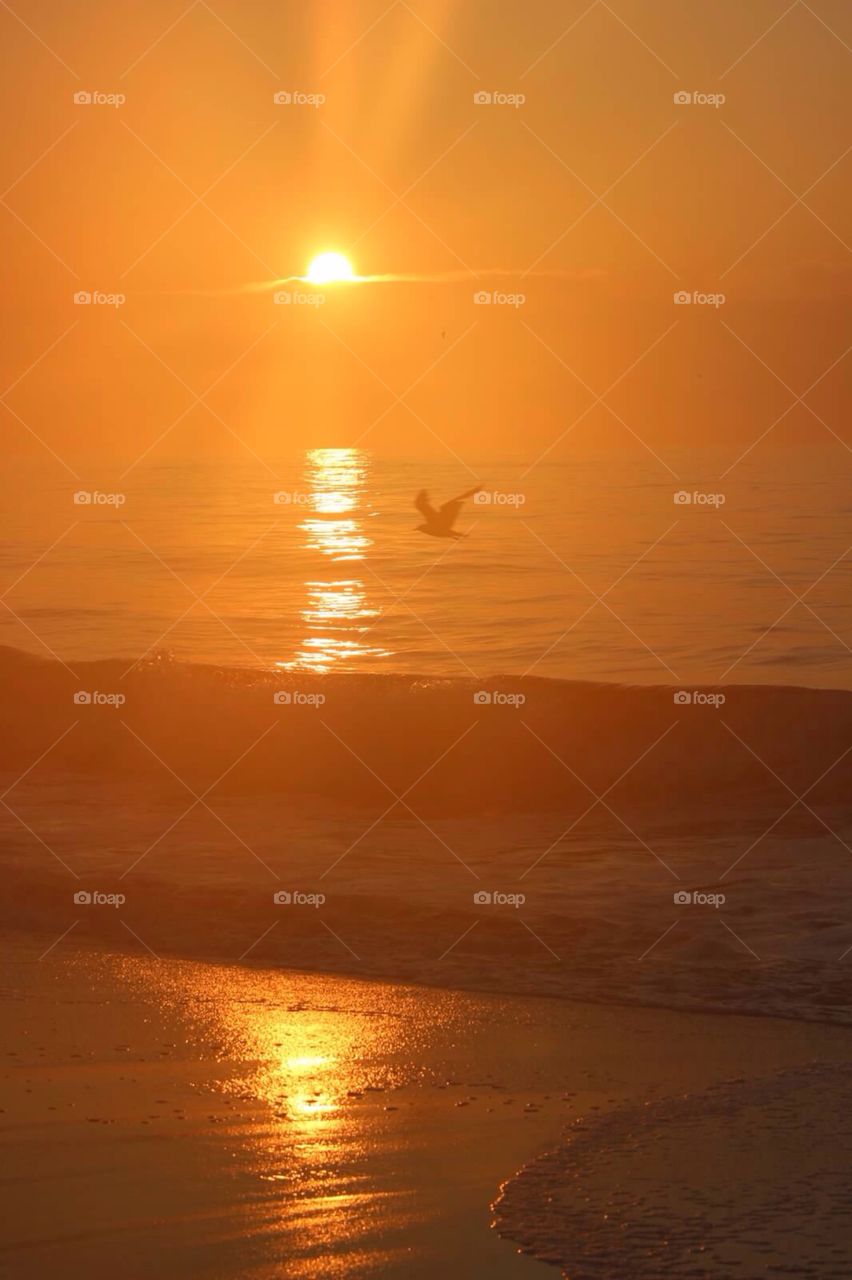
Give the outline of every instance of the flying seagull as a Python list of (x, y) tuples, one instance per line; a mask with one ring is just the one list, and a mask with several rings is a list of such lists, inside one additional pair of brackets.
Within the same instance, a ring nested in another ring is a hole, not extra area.
[(417, 495), (414, 505), (424, 517), (424, 523), (417, 526), (417, 530), (435, 537), (458, 539), (467, 535), (454, 531), (453, 527), (464, 501), (480, 491), (478, 486), (443, 504), (437, 509), (433, 507), (425, 490), (421, 490)]

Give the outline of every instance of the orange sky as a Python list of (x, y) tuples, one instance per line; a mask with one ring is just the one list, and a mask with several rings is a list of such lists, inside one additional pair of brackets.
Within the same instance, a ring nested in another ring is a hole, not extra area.
[[(852, 444), (852, 314), (852, 138), (852, 9), (840, 0), (758, 0), (684, 4), (682, 0), (537, 0), (531, 5), (442, 0), (238, 4), (233, 0), (66, 4), (47, 0), (35, 10), (0, 11), (0, 31), (11, 56), (2, 87), (11, 128), (2, 141), (5, 340), (3, 345), (4, 431), (13, 453), (75, 468), (91, 458), (120, 471), (138, 460), (259, 456), (275, 460), (304, 447), (361, 443), (391, 455), (534, 458), (588, 411), (548, 456), (558, 461), (610, 448), (659, 451), (720, 443), (737, 454), (836, 363), (772, 433), (773, 443), (834, 450), (844, 465), (849, 456), (830, 431)], [(299, 273), (322, 248), (347, 251), (360, 272), (435, 277), (434, 281), (327, 289), (322, 307), (274, 305), (272, 291), (243, 292), (244, 285)], [(676, 289), (725, 292), (724, 307), (674, 306)], [(523, 306), (475, 306), (475, 289), (524, 293)], [(122, 307), (73, 305), (77, 290), (124, 294)], [(673, 103), (677, 90), (726, 94), (724, 106)], [(275, 91), (325, 94), (322, 106), (274, 104)], [(525, 94), (523, 106), (474, 104), (482, 90)], [(123, 105), (73, 103), (77, 91), (126, 95)]]

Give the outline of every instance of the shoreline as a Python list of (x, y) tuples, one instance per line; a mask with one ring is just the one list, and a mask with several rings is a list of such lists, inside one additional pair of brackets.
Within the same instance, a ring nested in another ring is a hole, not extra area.
[[(267, 960), (244, 958), (227, 959), (218, 954), (192, 955), (176, 951), (152, 956), (161, 963), (184, 963), (244, 971), (272, 977), (282, 974), (297, 974), (309, 979), (337, 978), (358, 984), (402, 985), (407, 988), (489, 997), (502, 996), (515, 1000), (531, 999), (579, 1007), (630, 1010), (644, 1009), (668, 1013), (731, 1019), (743, 1019), (852, 1029), (852, 1009), (843, 1017), (828, 1018), (805, 1010), (801, 1012), (734, 1008), (717, 1004), (669, 1003), (647, 999), (630, 1001), (582, 996), (560, 991), (538, 990), (528, 987), (507, 985), (502, 975), (496, 976), (492, 985), (478, 985), (403, 975), (389, 970), (360, 971), (354, 967), (312, 967), (291, 961), (282, 966)], [(144, 958), (144, 949), (137, 940), (112, 938), (108, 947), (101, 945), (93, 938), (78, 937), (73, 942), (77, 950), (92, 957), (111, 955), (132, 959)], [(2, 929), (2, 937), (32, 941), (36, 935), (28, 930)], [(43, 941), (61, 945), (61, 940), (49, 939), (45, 934)], [(39, 951), (39, 944), (33, 943), (33, 951)]]
[[(736, 1274), (746, 1280), (780, 1272), (807, 1280), (846, 1280), (852, 1268), (852, 1231), (847, 1216), (852, 1177), (842, 1153), (851, 1138), (849, 1063), (817, 1061), (802, 1067), (786, 1068), (766, 1077), (742, 1077), (695, 1092), (573, 1123), (558, 1145), (502, 1184), (495, 1206), (496, 1226), (531, 1256), (569, 1268), (572, 1280), (586, 1280), (623, 1273), (637, 1280), (656, 1280)], [(701, 1150), (700, 1167), (685, 1153)]]
[[(504, 1280), (545, 1273), (490, 1228), (489, 1205), (512, 1176), (558, 1146), (571, 1123), (667, 1100), (742, 1076), (756, 1079), (815, 1061), (844, 1062), (852, 1042), (847, 1028), (738, 1016), (736, 1043), (724, 1032), (729, 1016), (460, 991), (345, 977), (68, 949), (34, 964), (9, 937), (3, 994), (17, 1047), (3, 1081), (12, 1154), (22, 1170), (22, 1192), (15, 1194), (13, 1258), (22, 1280), (49, 1273), (59, 1257), (67, 1280), (111, 1275), (113, 1247), (132, 1257), (128, 1280), (156, 1274), (269, 1279), (284, 1256), (294, 1277), (323, 1273), (323, 1249), (331, 1249), (340, 1276), (429, 1277), (442, 1262)], [(53, 1167), (51, 1207), (24, 1194)]]

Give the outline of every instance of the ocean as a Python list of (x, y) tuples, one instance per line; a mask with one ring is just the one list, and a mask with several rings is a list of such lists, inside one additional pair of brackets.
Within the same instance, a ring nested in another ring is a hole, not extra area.
[[(69, 483), (43, 470), (8, 496), (3, 554), (7, 612), (0, 635), (0, 837), (9, 891), (3, 921), (52, 943), (65, 932), (108, 948), (368, 975), (429, 984), (847, 1022), (852, 782), (848, 494), (840, 470), (815, 457), (763, 474), (756, 456), (679, 463), (620, 459), (523, 469), (389, 462), (359, 450), (317, 450), (287, 467), (139, 467), (120, 481), (88, 473)], [(463, 505), (457, 541), (420, 534), (413, 497), (424, 486), (438, 503), (470, 488), (477, 479), (488, 500)]]
[[(68, 476), (58, 464), (17, 469), (3, 499), (1, 644), (64, 662), (120, 657), (127, 665), (161, 656), (221, 666), (302, 672), (486, 676), (505, 674), (644, 684), (762, 683), (852, 688), (852, 516), (844, 453), (773, 455), (769, 467), (762, 449), (659, 457), (634, 446), (623, 455), (521, 464), (388, 460), (358, 448), (320, 448), (278, 464), (246, 458), (227, 465), (141, 463), (123, 476), (94, 465)], [(436, 540), (416, 531), (415, 494), (424, 487), (437, 505), (480, 483), (483, 493), (465, 503), (456, 526), (466, 538)]]

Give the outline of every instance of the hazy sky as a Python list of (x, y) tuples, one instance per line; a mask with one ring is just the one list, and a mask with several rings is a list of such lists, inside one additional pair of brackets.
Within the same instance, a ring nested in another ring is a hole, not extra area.
[[(0, 14), (7, 64), (1, 87), (11, 128), (3, 138), (4, 312), (4, 433), (13, 452), (50, 462), (50, 448), (72, 467), (92, 456), (119, 471), (137, 460), (230, 456), (275, 458), (309, 446), (362, 443), (388, 454), (535, 457), (567, 431), (550, 456), (561, 461), (602, 449), (665, 450), (718, 443), (735, 453), (765, 432), (833, 364), (826, 377), (772, 431), (764, 444), (835, 450), (843, 467), (851, 457), (828, 428), (852, 446), (852, 313), (852, 136), (852, 8), (842, 0), (716, 0), (711, 4), (673, 0), (536, 0), (531, 4), (470, 0), (262, 2), (159, 0), (76, 4), (48, 1)], [(329, 287), (322, 305), (275, 305), (273, 280), (302, 273), (313, 255), (328, 248), (348, 253), (358, 273), (425, 277), (419, 281)], [(726, 296), (723, 306), (673, 304), (678, 289)], [(523, 305), (475, 305), (476, 290), (525, 295)], [(74, 305), (79, 290), (125, 295), (123, 305)], [(122, 104), (73, 102), (80, 91), (127, 97)], [(526, 96), (524, 104), (474, 102), (476, 92)], [(674, 103), (677, 91), (725, 96), (725, 102)], [(324, 103), (274, 103), (281, 93), (324, 95)]]

